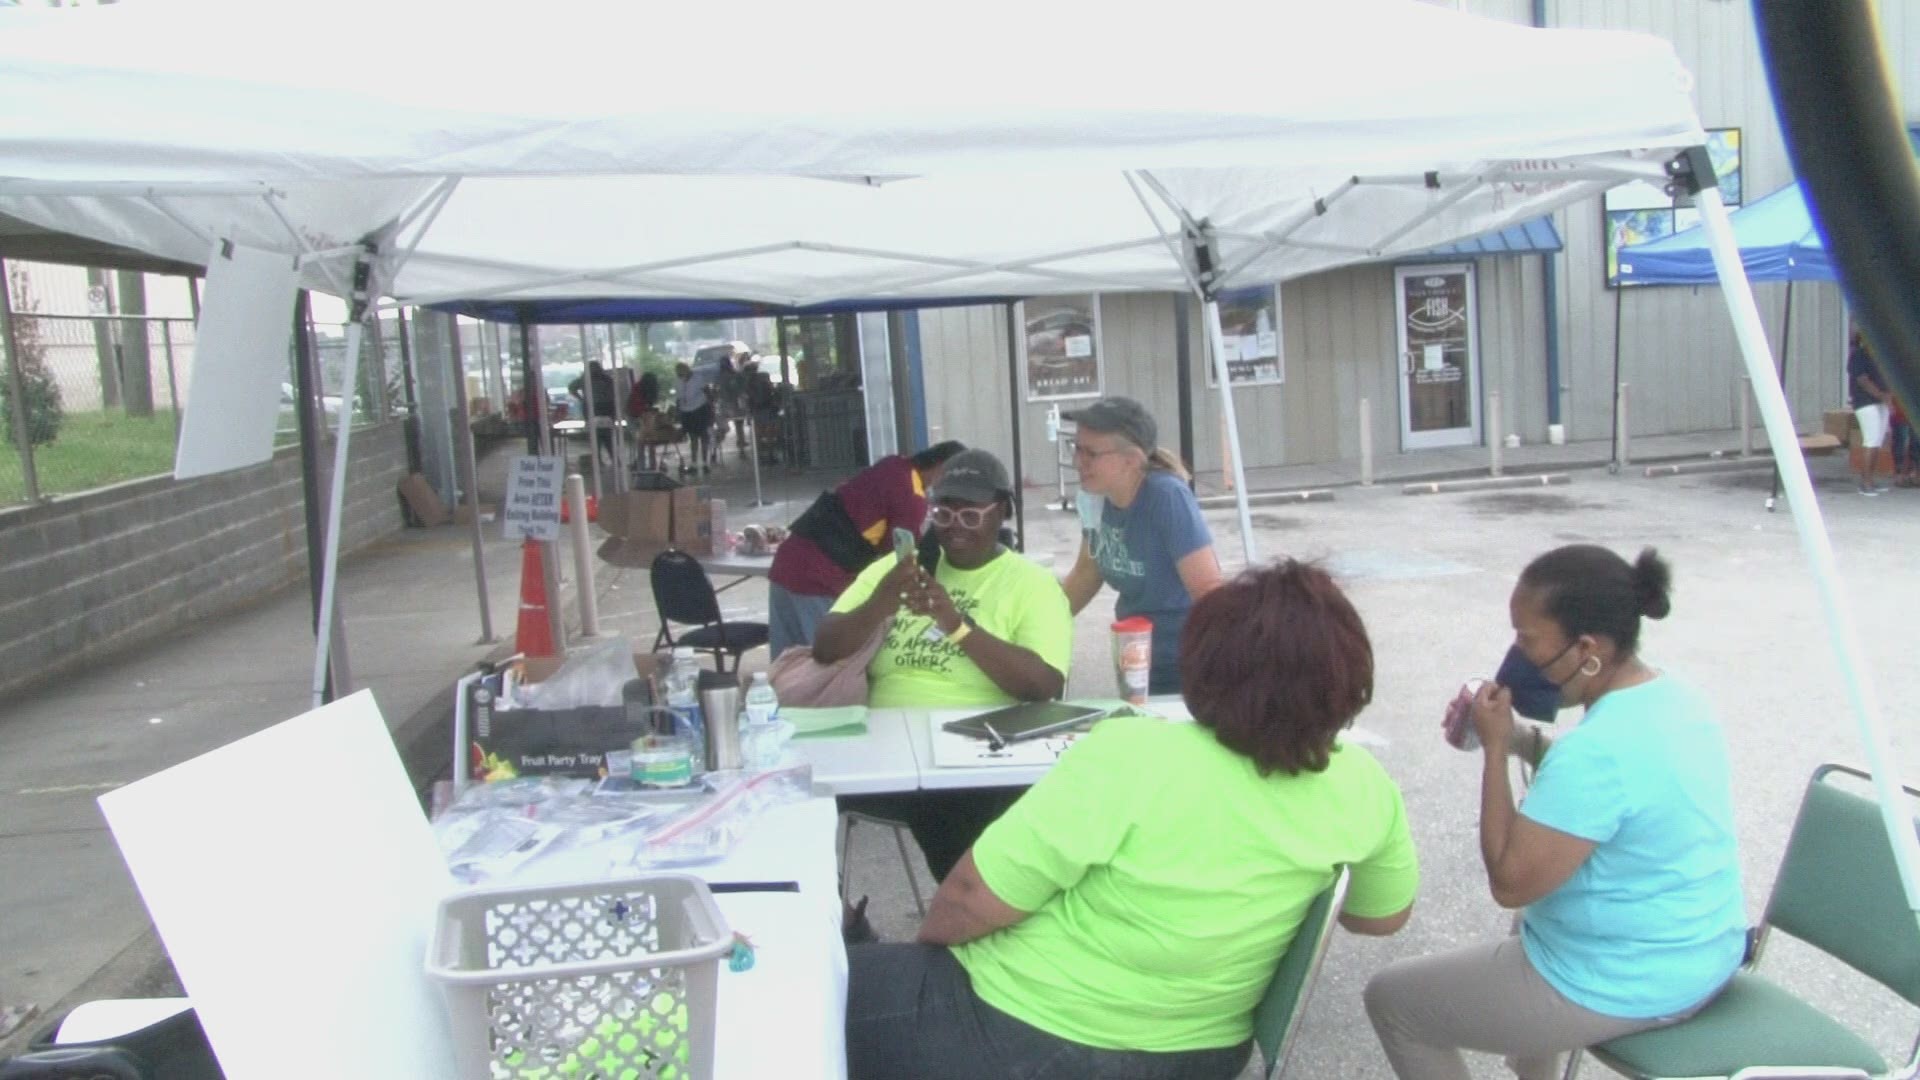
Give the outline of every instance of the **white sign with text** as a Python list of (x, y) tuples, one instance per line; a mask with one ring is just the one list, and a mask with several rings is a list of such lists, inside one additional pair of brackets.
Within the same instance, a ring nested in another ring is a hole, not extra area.
[(553, 541), (559, 539), (564, 460), (556, 456), (516, 456), (510, 464), (503, 516), (505, 535), (508, 539), (531, 539)]

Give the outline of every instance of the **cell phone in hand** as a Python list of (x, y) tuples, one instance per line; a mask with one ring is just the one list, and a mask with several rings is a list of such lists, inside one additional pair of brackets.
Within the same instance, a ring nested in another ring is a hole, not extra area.
[(903, 527), (895, 527), (892, 531), (893, 546), (897, 561), (905, 562), (913, 560), (916, 554), (917, 540), (913, 532)]

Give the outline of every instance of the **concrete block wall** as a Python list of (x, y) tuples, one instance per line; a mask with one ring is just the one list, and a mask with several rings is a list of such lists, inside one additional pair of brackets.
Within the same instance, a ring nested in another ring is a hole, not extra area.
[[(51, 676), (86, 665), (190, 623), (244, 605), (306, 579), (306, 535), (298, 447), (289, 447), (257, 467), (189, 481), (160, 477), (133, 481), (37, 505), (0, 510), (0, 693), (21, 689)], [(352, 437), (341, 548), (344, 555), (403, 528), (396, 489), (406, 466), (403, 423), (395, 421), (357, 430)], [(331, 440), (323, 446), (323, 474), (332, 462)]]

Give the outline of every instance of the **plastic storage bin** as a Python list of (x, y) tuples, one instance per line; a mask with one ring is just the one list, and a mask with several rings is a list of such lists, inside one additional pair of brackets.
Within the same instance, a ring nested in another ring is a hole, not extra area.
[(702, 1080), (712, 1075), (718, 962), (732, 948), (732, 935), (705, 882), (688, 874), (658, 873), (611, 881), (481, 888), (449, 896), (440, 905), (426, 970), (443, 985), (462, 1077), (478, 1080), (553, 1080), (595, 1075), (610, 1080)]

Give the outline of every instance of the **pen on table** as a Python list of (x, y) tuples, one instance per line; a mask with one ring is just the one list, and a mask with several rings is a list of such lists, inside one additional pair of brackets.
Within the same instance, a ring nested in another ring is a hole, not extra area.
[(1006, 745), (1005, 741), (987, 720), (982, 719), (981, 723), (989, 737), (988, 751), (998, 751)]
[(716, 894), (747, 892), (799, 892), (801, 887), (794, 881), (766, 881), (762, 882), (748, 881), (746, 882), (717, 882), (709, 883), (709, 891)]

